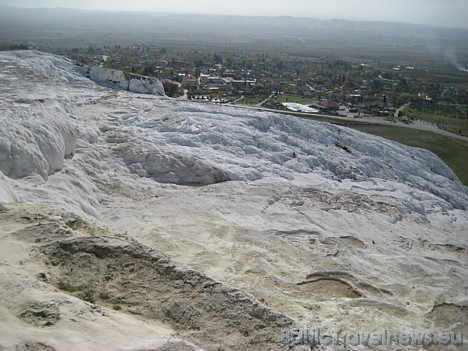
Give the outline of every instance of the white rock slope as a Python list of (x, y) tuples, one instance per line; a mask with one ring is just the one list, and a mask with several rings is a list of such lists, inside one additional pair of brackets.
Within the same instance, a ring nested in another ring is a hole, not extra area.
[[(85, 78), (71, 62), (56, 56), (27, 51), (0, 53), (0, 181), (0, 200), (8, 210), (1, 213), (2, 251), (0, 269), (2, 323), (0, 349), (15, 350), (42, 346), (44, 350), (68, 350), (67, 343), (56, 340), (75, 340), (81, 336), (71, 321), (91, 330), (96, 323), (106, 336), (131, 322), (128, 337), (149, 341), (134, 346), (121, 344), (121, 349), (195, 350), (282, 350), (290, 346), (276, 343), (281, 334), (302, 324), (321, 331), (380, 332), (385, 329), (401, 333), (414, 331), (468, 333), (466, 327), (468, 258), (468, 190), (435, 154), (341, 127), (274, 114), (232, 107), (204, 105), (104, 88)], [(83, 349), (103, 349), (93, 334), (81, 343)], [(177, 334), (177, 342), (171, 346), (166, 335)], [(463, 344), (446, 346), (446, 350), (463, 350)], [(386, 350), (398, 350), (401, 345), (379, 347)], [(427, 344), (426, 350), (439, 350), (439, 345)], [(339, 350), (343, 345), (329, 345), (328, 350)]]

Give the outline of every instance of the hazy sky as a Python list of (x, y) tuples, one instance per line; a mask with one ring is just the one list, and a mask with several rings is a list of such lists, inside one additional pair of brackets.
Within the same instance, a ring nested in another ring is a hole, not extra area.
[(175, 13), (219, 14), (276, 16), (283, 15), (322, 18), (340, 18), (364, 20), (382, 20), (402, 22), (421, 23), (464, 28), (468, 29), (468, 0), (281, 0), (151, 0), (111, 0), (107, 1), (99, 0), (0, 0), (0, 5), (6, 5), (26, 7), (62, 7), (86, 9), (138, 11), (168, 12)]

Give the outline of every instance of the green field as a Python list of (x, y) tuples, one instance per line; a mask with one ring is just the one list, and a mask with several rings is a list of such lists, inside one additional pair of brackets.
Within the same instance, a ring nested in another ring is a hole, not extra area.
[(451, 132), (463, 135), (468, 136), (468, 111), (466, 107), (459, 105), (448, 105), (425, 102), (423, 103), (413, 104), (404, 110), (404, 114), (409, 117), (429, 122), (439, 126), (441, 128)]
[(236, 105), (255, 105), (260, 103), (265, 100), (268, 96), (254, 96), (252, 97), (245, 97), (237, 102), (236, 101)]
[(295, 103), (304, 104), (306, 105), (311, 103), (312, 99), (293, 95), (279, 95), (273, 100), (278, 103), (289, 102)]

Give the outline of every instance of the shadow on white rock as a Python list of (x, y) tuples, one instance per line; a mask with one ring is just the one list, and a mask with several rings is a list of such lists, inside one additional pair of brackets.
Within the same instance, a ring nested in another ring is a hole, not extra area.
[[(43, 112), (48, 115), (48, 118), (41, 119), (32, 114), (19, 113), (15, 115), (13, 121), (9, 114), (3, 118), (10, 127), (0, 130), (0, 171), (11, 178), (20, 178), (34, 174), (38, 174), (45, 179), (50, 175), (60, 170), (63, 166), (65, 158), (73, 156), (75, 150), (78, 130), (75, 124), (66, 118), (67, 114), (59, 103), (51, 103), (33, 102), (28, 108), (39, 113)], [(44, 104), (50, 105), (45, 107)]]
[(130, 143), (128, 144), (121, 144), (113, 149), (116, 154), (124, 161), (130, 171), (137, 174), (142, 177), (150, 177), (159, 182), (164, 183), (171, 183), (181, 185), (206, 185), (223, 182), (231, 180), (228, 174), (222, 170), (192, 155), (179, 153), (162, 148), (157, 148), (153, 146), (141, 147), (143, 146)]

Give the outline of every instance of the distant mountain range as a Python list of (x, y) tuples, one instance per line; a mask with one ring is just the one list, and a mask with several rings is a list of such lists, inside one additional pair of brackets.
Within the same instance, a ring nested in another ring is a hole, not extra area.
[(468, 30), (438, 27), (434, 26), (384, 22), (363, 22), (344, 20), (322, 20), (307, 18), (277, 17), (216, 16), (163, 14), (134, 12), (112, 12), (79, 10), (59, 8), (51, 9), (25, 9), (3, 6), (0, 10), (0, 43), (32, 41), (54, 46), (70, 46), (131, 44), (140, 42), (169, 45), (184, 45), (188, 49), (203, 46), (226, 50), (249, 49), (264, 50), (279, 49), (289, 52), (309, 55), (320, 50), (379, 50), (384, 53), (413, 51), (443, 59), (447, 50), (454, 52), (461, 58), (468, 57)]

